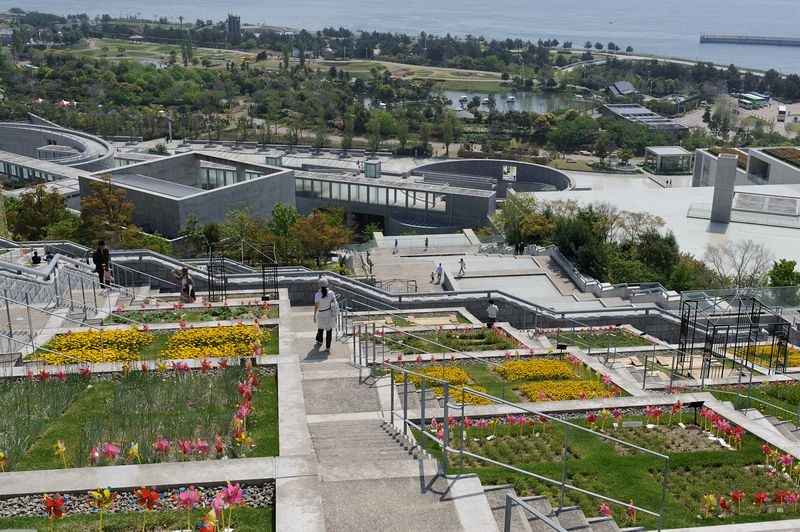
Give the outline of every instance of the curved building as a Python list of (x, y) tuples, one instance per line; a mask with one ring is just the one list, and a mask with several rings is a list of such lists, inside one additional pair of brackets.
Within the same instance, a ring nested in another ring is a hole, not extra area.
[(0, 123), (0, 151), (34, 159), (46, 161), (75, 169), (93, 172), (114, 168), (113, 148), (105, 141), (93, 135), (63, 128), (53, 123), (31, 114), (28, 123), (8, 122)]

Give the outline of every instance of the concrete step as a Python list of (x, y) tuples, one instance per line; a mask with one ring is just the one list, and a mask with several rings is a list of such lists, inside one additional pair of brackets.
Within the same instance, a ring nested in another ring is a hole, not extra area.
[(797, 431), (797, 427), (793, 424), (789, 422), (782, 422), (774, 425), (777, 431), (787, 438), (793, 441), (798, 441), (800, 438), (800, 436)]
[[(516, 495), (514, 488), (510, 485), (501, 485), (499, 486), (485, 486), (484, 491), (499, 530), (505, 530), (505, 519), (506, 495), (510, 493)], [(513, 506), (511, 516), (510, 531), (515, 532), (531, 532), (532, 530), (528, 520), (528, 515), (526, 511), (517, 505)]]
[(318, 471), (323, 482), (328, 482), (348, 480), (381, 479), (408, 477), (416, 477), (422, 474), (429, 476), (435, 476), (439, 470), (437, 461), (430, 459), (400, 459), (380, 460), (369, 459), (357, 460), (351, 455), (330, 458), (321, 462), (318, 466)]
[(592, 532), (619, 532), (620, 530), (618, 526), (612, 517), (596, 517), (594, 518), (587, 518), (587, 521), (591, 527)]
[[(546, 496), (532, 496), (522, 498), (526, 503), (534, 508), (550, 519), (550, 521), (556, 524), (561, 524), (558, 518), (555, 514), (549, 501)], [(530, 525), (532, 532), (552, 532), (553, 529), (546, 523), (537, 517), (526, 511), (526, 516)]]
[(562, 527), (571, 532), (587, 532), (592, 530), (585, 516), (580, 508), (576, 506), (571, 507), (564, 507), (557, 513), (559, 521)]
[(323, 449), (316, 449), (316, 454), (321, 462), (326, 461), (340, 457), (349, 457), (356, 460), (402, 460), (415, 457), (414, 450), (399, 448), (393, 449), (355, 448), (349, 448), (339, 447), (341, 448)]

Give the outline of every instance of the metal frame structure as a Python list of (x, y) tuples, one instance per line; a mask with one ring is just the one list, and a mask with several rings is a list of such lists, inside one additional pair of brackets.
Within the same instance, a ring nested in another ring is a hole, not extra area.
[[(725, 294), (685, 299), (682, 304), (678, 352), (673, 361), (673, 372), (691, 376), (696, 368), (693, 354), (699, 350), (702, 354), (700, 372), (701, 387), (707, 378), (723, 377), (726, 367), (733, 370), (739, 365), (751, 370), (765, 368), (768, 373), (784, 373), (787, 365), (788, 341), (791, 324), (772, 308), (764, 304), (757, 297), (742, 291), (732, 291)], [(768, 347), (768, 357), (755, 355), (756, 347)]]
[(208, 266), (208, 289), (210, 301), (220, 301), (227, 298), (229, 282), (228, 275), (235, 274), (233, 260), (237, 260), (242, 265), (248, 266), (256, 270), (260, 276), (260, 295), (262, 302), (278, 298), (278, 261), (274, 244), (254, 244), (246, 240), (235, 241), (223, 240), (211, 244)]

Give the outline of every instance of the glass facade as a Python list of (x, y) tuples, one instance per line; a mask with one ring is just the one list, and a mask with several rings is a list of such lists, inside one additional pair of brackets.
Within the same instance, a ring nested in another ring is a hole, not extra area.
[(0, 162), (0, 180), (18, 182), (22, 181), (34, 183), (43, 182), (52, 182), (61, 178), (59, 176), (55, 176), (47, 172), (41, 171), (6, 162)]
[(447, 211), (447, 194), (425, 191), (401, 189), (392, 187), (342, 182), (335, 182), (299, 177), (295, 177), (296, 196), (301, 197), (327, 199), (357, 203), (424, 210)]

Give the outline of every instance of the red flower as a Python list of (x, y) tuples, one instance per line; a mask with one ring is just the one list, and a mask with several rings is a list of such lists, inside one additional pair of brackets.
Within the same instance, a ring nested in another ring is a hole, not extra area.
[(62, 518), (66, 511), (63, 507), (64, 503), (63, 497), (58, 493), (51, 497), (46, 493), (42, 501), (45, 506), (45, 513), (48, 519), (58, 518)]
[(762, 506), (767, 504), (768, 498), (768, 494), (763, 492), (759, 492), (754, 495), (754, 504), (758, 506)]
[(224, 358), (220, 360), (219, 359), (218, 366), (220, 369), (224, 369), (228, 367), (228, 360), (225, 358)]
[(200, 372), (202, 373), (206, 373), (206, 372), (211, 370), (212, 369), (212, 365), (205, 359), (203, 359), (201, 363)]
[(744, 491), (733, 489), (730, 494), (731, 498), (734, 502), (739, 503), (744, 497)]
[(44, 369), (42, 369), (37, 375), (37, 379), (41, 382), (43, 382), (49, 380), (50, 376), (49, 372), (48, 372)]
[(143, 486), (138, 490), (133, 490), (134, 495), (137, 497), (136, 504), (140, 506), (145, 506), (147, 510), (152, 511), (157, 506), (161, 504), (159, 500), (161, 497), (154, 487), (148, 488)]
[(586, 420), (592, 425), (594, 425), (596, 423), (597, 417), (594, 413), (591, 412), (586, 415)]

